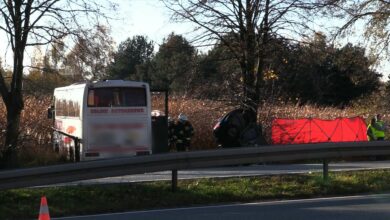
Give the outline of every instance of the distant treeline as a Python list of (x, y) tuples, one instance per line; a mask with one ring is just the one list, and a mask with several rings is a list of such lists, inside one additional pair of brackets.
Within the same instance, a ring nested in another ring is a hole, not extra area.
[[(268, 100), (275, 99), (302, 103), (313, 103), (323, 105), (345, 105), (355, 98), (370, 94), (378, 89), (381, 84), (380, 80), (381, 74), (373, 70), (374, 60), (366, 56), (364, 48), (348, 44), (340, 48), (326, 43), (326, 38), (321, 34), (317, 34), (305, 43), (295, 43), (291, 41), (274, 37), (270, 41), (270, 46), (267, 50), (268, 58), (266, 62), (267, 69), (264, 74), (265, 83), (261, 96)], [(109, 65), (108, 69), (109, 77), (114, 78), (141, 80), (149, 82), (153, 87), (162, 88), (168, 88), (175, 92), (185, 93), (195, 97), (214, 99), (239, 99), (242, 94), (239, 62), (231, 52), (226, 47), (219, 43), (215, 44), (207, 53), (199, 53), (196, 48), (180, 35), (170, 34), (160, 47), (156, 54), (151, 53), (153, 45), (146, 37), (138, 36), (126, 40), (119, 45), (119, 49), (114, 56), (114, 62)]]
[[(82, 71), (94, 71), (90, 68), (76, 68), (77, 63), (74, 52), (62, 63), (66, 66), (65, 70), (72, 70), (71, 74), (61, 74), (61, 70), (56, 71), (49, 61), (55, 59), (46, 54), (42, 69), (32, 69), (26, 79), (24, 90), (28, 93), (50, 93), (54, 87), (86, 79), (118, 79), (139, 80), (149, 82), (152, 88), (169, 88), (171, 92), (198, 98), (233, 100), (239, 100), (243, 96), (241, 72), (239, 61), (224, 44), (218, 42), (207, 52), (201, 52), (183, 36), (172, 33), (165, 39), (156, 52), (154, 52), (154, 43), (144, 36), (135, 36), (120, 43), (117, 51), (108, 54), (110, 58), (100, 65), (99, 71), (87, 74)], [(364, 48), (350, 44), (340, 47), (329, 44), (323, 34), (319, 33), (304, 43), (298, 43), (276, 37), (271, 37), (269, 46), (266, 50), (267, 56), (263, 87), (260, 95), (264, 101), (271, 101), (276, 100), (302, 104), (310, 103), (329, 106), (345, 106), (358, 97), (369, 95), (379, 90), (384, 84), (380, 81), (381, 75), (372, 68), (376, 61), (366, 55)], [(83, 40), (77, 48), (81, 55)], [(227, 36), (226, 40), (235, 39)], [(86, 59), (84, 54), (81, 60)]]

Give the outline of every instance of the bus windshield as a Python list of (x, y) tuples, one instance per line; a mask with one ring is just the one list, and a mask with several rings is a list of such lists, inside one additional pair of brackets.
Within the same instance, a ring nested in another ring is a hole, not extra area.
[(88, 91), (88, 107), (144, 107), (147, 105), (146, 96), (146, 89), (141, 87), (107, 87), (105, 88), (90, 88)]

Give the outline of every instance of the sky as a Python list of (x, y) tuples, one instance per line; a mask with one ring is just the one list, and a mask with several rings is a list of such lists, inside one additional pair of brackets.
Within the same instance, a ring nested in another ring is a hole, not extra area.
[[(115, 48), (123, 41), (136, 35), (141, 35), (146, 36), (155, 43), (155, 50), (157, 50), (159, 45), (162, 43), (163, 39), (167, 37), (170, 33), (180, 34), (190, 40), (191, 40), (191, 30), (195, 27), (188, 23), (181, 23), (181, 24), (170, 22), (169, 11), (160, 0), (111, 0), (119, 5), (117, 11), (113, 14), (115, 18), (110, 21), (111, 29), (111, 34), (116, 44)], [(390, 73), (390, 67), (389, 62), (384, 62), (378, 71)], [(11, 54), (9, 51), (6, 55), (2, 54), (2, 57), (7, 56), (6, 61), (6, 66), (9, 66), (12, 59)], [(33, 52), (28, 52), (25, 61), (30, 60), (29, 56)], [(381, 79), (387, 80), (387, 74)], [(357, 42), (350, 42), (354, 44)]]
[[(154, 49), (157, 49), (159, 44), (161, 44), (164, 37), (166, 38), (170, 33), (174, 32), (182, 35), (188, 39), (192, 36), (190, 34), (193, 27), (190, 23), (183, 24), (173, 23), (169, 18), (170, 11), (166, 9), (162, 2), (158, 0), (115, 0), (119, 7), (118, 14), (119, 20), (111, 22), (112, 28), (112, 35), (117, 45), (128, 38), (137, 35), (142, 35), (146, 36), (156, 44)], [(382, 62), (378, 67), (378, 71), (384, 73), (382, 80), (387, 81), (388, 79), (387, 75), (390, 73), (390, 62)], [(343, 40), (343, 44), (349, 42), (356, 45), (358, 37), (352, 36)], [(325, 22), (329, 24), (329, 21)]]
[[(163, 4), (163, 3), (158, 0), (110, 0), (118, 5), (118, 10), (112, 14), (111, 10), (108, 15), (113, 18), (110, 22), (111, 30), (111, 34), (115, 43), (115, 48), (123, 41), (136, 35), (141, 35), (146, 36), (156, 44), (154, 49), (158, 49), (158, 45), (162, 43), (164, 37), (166, 38), (170, 33), (174, 32), (177, 34), (181, 34), (186, 37), (186, 34), (191, 30), (191, 26), (187, 24), (175, 24), (170, 21), (168, 11)], [(9, 48), (2, 48), (7, 45), (2, 44), (0, 50), (0, 54), (3, 64), (7, 68), (11, 68), (12, 64), (12, 53)], [(31, 46), (27, 51), (24, 62), (26, 66), (30, 65), (31, 59), (36, 52)], [(1, 35), (1, 39), (5, 38)], [(5, 53), (2, 51), (8, 51)]]
[(119, 19), (111, 21), (112, 29), (112, 35), (117, 44), (135, 35), (143, 35), (147, 37), (158, 45), (162, 43), (163, 38), (166, 38), (170, 33), (174, 32), (177, 34), (181, 34), (185, 37), (191, 30), (191, 24), (184, 24), (172, 23), (169, 18), (169, 12), (160, 0), (115, 0), (119, 7), (118, 14)]

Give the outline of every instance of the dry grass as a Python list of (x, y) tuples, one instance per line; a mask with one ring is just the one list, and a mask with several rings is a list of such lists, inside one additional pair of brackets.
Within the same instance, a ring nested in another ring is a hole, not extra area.
[[(22, 164), (30, 165), (51, 163), (59, 158), (52, 152), (51, 137), (51, 131), (52, 121), (47, 118), (47, 108), (51, 103), (51, 97), (41, 98), (27, 97), (25, 100), (25, 108), (22, 113), (21, 126), (20, 153), (20, 157)], [(175, 119), (181, 113), (185, 113), (189, 118), (193, 125), (195, 130), (195, 136), (193, 140), (191, 150), (214, 149), (216, 146), (212, 133), (213, 126), (217, 123), (218, 119), (238, 106), (228, 102), (193, 99), (177, 97), (170, 97), (169, 104), (169, 115)], [(343, 117), (362, 116), (367, 122), (376, 112), (376, 108), (368, 108), (365, 105), (342, 109), (327, 107), (320, 107), (309, 105), (300, 106), (289, 104), (280, 103), (278, 104), (265, 104), (259, 108), (259, 120), (263, 125), (263, 130), (268, 141), (269, 140), (271, 123), (273, 118), (304, 118), (313, 117), (325, 119), (331, 119), (339, 117)], [(6, 122), (6, 113), (4, 105), (0, 105), (0, 141), (4, 144), (4, 133)], [(164, 110), (164, 99), (160, 97), (153, 99), (153, 109)], [(384, 117), (384, 121), (390, 121), (390, 116), (389, 112), (380, 111)]]
[(235, 108), (230, 103), (218, 102), (219, 101), (202, 100), (179, 98), (172, 98), (169, 103), (170, 115), (176, 118), (181, 113), (185, 113), (188, 117), (194, 128), (195, 134), (192, 143), (191, 149), (194, 150), (208, 149), (215, 148), (216, 146), (212, 132), (214, 126), (223, 115)]
[[(175, 118), (181, 113), (185, 113), (193, 125), (195, 130), (195, 136), (192, 143), (192, 150), (209, 149), (215, 148), (216, 146), (212, 133), (213, 126), (217, 123), (218, 119), (228, 112), (238, 107), (232, 103), (226, 102), (205, 100), (191, 99), (180, 97), (171, 97), (169, 103), (169, 112), (170, 116)], [(274, 118), (287, 118), (291, 119), (304, 118), (310, 118), (333, 119), (339, 117), (348, 117), (361, 116), (368, 122), (370, 117), (372, 117), (378, 112), (383, 113), (383, 120), (390, 122), (390, 113), (377, 110), (376, 108), (368, 108), (365, 106), (356, 106), (349, 108), (320, 107), (312, 105), (304, 105), (302, 106), (284, 103), (272, 104), (267, 103), (260, 106), (258, 114), (259, 121), (262, 122), (263, 130), (266, 138), (270, 143), (271, 129), (271, 123)], [(161, 100), (154, 100), (154, 105), (162, 109), (163, 103)]]
[[(52, 121), (47, 118), (47, 107), (49, 107), (51, 103), (51, 98), (49, 97), (41, 98), (25, 97), (24, 108), (21, 115), (20, 135), (19, 144), (19, 158), (21, 166), (27, 166), (42, 165), (54, 163), (58, 160), (58, 156), (52, 151), (51, 136)], [(1, 102), (0, 113), (0, 128), (1, 132), (0, 139), (2, 144), (0, 146), (4, 146), (6, 123), (6, 110), (4, 104)]]

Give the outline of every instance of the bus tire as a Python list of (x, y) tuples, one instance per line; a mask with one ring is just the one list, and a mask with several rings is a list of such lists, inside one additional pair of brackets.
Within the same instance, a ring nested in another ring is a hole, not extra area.
[(74, 147), (72, 146), (70, 146), (68, 151), (69, 153), (68, 152), (69, 161), (71, 162), (75, 162), (75, 160)]
[(59, 144), (57, 143), (55, 144), (54, 145), (54, 150), (56, 153), (60, 153)]

